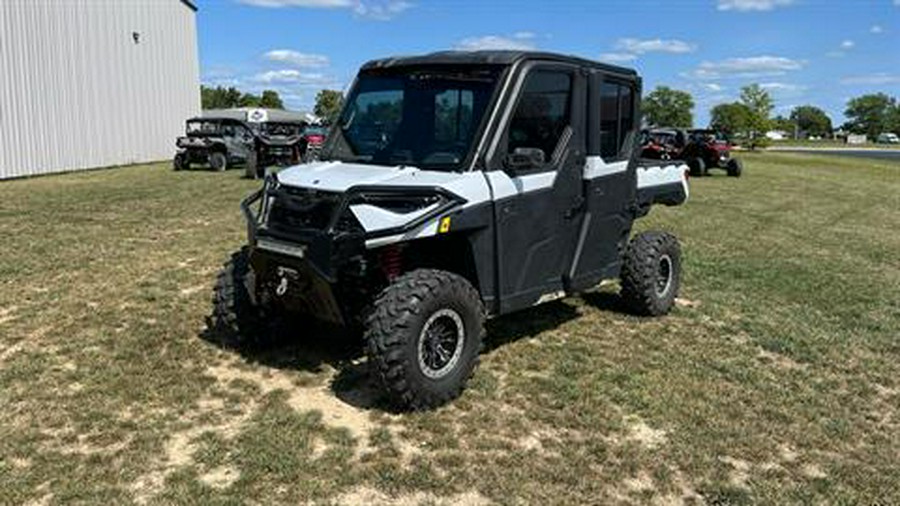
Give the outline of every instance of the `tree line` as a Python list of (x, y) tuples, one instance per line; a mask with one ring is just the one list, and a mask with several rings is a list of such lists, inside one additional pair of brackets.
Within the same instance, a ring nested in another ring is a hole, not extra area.
[(222, 86), (210, 87), (201, 85), (201, 101), (203, 109), (222, 109), (244, 107), (256, 107), (274, 109), (284, 109), (284, 105), (282, 100), (277, 91), (271, 90), (265, 90), (259, 95), (243, 92), (234, 87), (227, 88)]
[[(757, 83), (743, 87), (738, 101), (715, 105), (710, 112), (710, 127), (720, 130), (729, 135), (745, 139), (752, 145), (764, 143), (765, 133), (770, 130), (782, 130), (791, 135), (826, 138), (832, 136), (833, 130), (832, 120), (824, 110), (813, 105), (803, 105), (794, 108), (788, 116), (771, 116), (775, 105), (770, 93)], [(853, 98), (848, 101), (844, 113), (848, 120), (840, 128), (848, 133), (865, 135), (874, 140), (880, 133), (891, 132), (900, 134), (900, 103), (897, 98), (881, 93), (874, 93)], [(693, 126), (694, 101), (691, 93), (660, 85), (644, 97), (642, 107), (645, 123), (651, 127), (666, 127), (689, 128)]]
[[(285, 109), (284, 103), (276, 90), (265, 90), (259, 95), (243, 92), (236, 88), (220, 86), (212, 87), (201, 85), (201, 101), (203, 109), (223, 109), (245, 107), (255, 107), (273, 109)], [(329, 124), (339, 115), (343, 99), (341, 91), (323, 89), (318, 92), (313, 113)]]

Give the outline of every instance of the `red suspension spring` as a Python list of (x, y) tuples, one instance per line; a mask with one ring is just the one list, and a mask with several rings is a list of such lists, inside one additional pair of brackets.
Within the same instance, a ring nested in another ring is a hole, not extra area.
[(403, 265), (402, 247), (399, 245), (389, 245), (381, 249), (379, 260), (382, 271), (389, 282), (392, 281), (402, 273)]

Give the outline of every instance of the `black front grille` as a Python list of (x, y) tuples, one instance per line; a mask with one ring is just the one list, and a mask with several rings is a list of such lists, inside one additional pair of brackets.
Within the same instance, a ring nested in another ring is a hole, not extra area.
[(305, 229), (324, 230), (328, 227), (340, 203), (340, 194), (311, 190), (287, 188), (282, 187), (276, 192), (269, 211), (267, 226), (272, 230), (290, 233)]

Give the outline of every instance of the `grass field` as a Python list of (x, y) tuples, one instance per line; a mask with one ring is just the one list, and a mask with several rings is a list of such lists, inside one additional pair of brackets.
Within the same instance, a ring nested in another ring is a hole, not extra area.
[(640, 319), (621, 313), (611, 289), (558, 302), (492, 322), (481, 366), (461, 400), (434, 412), (400, 416), (385, 409), (353, 344), (320, 330), (296, 329), (296, 336), (263, 349), (235, 351), (220, 348), (203, 338), (212, 280), (221, 262), (243, 242), (244, 230), (236, 202), (256, 185), (240, 179), (240, 173), (173, 172), (161, 164), (0, 183), (0, 503), (183, 504), (493, 504), (786, 504), (899, 504), (900, 492), (900, 166), (854, 159), (747, 153), (745, 177), (738, 180), (722, 176), (693, 180), (692, 199), (686, 207), (657, 209), (640, 226), (671, 230), (682, 239), (685, 270), (680, 304), (668, 318)]
[(782, 148), (798, 147), (807, 148), (833, 148), (856, 149), (900, 149), (900, 145), (894, 144), (882, 144), (871, 142), (867, 142), (863, 144), (851, 144), (838, 140), (830, 140), (828, 139), (816, 141), (808, 140), (796, 140), (791, 139), (780, 141), (771, 141), (771, 147)]

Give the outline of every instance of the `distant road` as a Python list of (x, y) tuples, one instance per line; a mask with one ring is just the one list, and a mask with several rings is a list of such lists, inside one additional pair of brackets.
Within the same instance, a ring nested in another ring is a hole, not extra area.
[(845, 156), (885, 160), (895, 161), (900, 162), (900, 149), (878, 149), (856, 148), (838, 148), (796, 147), (786, 147), (771, 147), (766, 150), (769, 151), (816, 154), (839, 156)]

